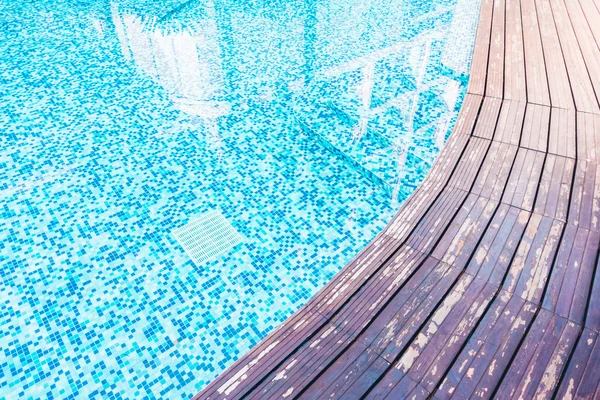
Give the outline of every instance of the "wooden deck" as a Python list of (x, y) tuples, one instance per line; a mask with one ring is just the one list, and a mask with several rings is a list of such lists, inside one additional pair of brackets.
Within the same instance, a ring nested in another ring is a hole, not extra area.
[(597, 267), (600, 238), (600, 0), (483, 0), (468, 93), (455, 128), (429, 175), (388, 226), (314, 298), (197, 395), (197, 399), (352, 398), (554, 398), (600, 398), (600, 271)]

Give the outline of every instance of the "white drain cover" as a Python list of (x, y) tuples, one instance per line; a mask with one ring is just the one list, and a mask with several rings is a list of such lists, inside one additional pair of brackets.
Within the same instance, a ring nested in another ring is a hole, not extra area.
[(198, 218), (191, 221), (186, 225), (171, 232), (180, 244), (195, 264), (199, 265), (226, 252), (243, 241), (241, 236), (219, 211), (213, 210), (202, 215)]

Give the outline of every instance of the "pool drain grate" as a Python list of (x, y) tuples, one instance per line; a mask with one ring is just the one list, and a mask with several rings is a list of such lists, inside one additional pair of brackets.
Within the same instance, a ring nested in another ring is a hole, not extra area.
[(212, 210), (191, 221), (188, 224), (174, 230), (172, 234), (195, 264), (199, 265), (222, 254), (239, 244), (244, 240), (226, 218), (218, 210)]

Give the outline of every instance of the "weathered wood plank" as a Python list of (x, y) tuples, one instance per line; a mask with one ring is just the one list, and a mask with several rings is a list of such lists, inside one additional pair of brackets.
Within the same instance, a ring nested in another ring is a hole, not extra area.
[(577, 162), (570, 207), (570, 212), (568, 220), (569, 224), (575, 225), (584, 229), (591, 230), (596, 232), (600, 231), (600, 169), (597, 164), (580, 160)]
[(386, 399), (405, 399), (409, 398), (409, 394), (417, 387), (417, 383), (407, 377), (400, 371), (394, 368), (392, 368), (385, 376), (381, 382), (373, 388), (373, 390), (367, 395), (365, 399), (373, 400)]
[(419, 222), (424, 217), (431, 205), (440, 194), (451, 176), (454, 168), (467, 144), (470, 136), (460, 134), (449, 137), (448, 143), (443, 147), (444, 158), (437, 160), (432, 169), (422, 184), (406, 202), (389, 224), (388, 224), (382, 233), (400, 241), (404, 241)]
[(391, 273), (400, 274), (403, 272), (398, 269), (400, 263), (405, 263), (406, 268), (410, 270), (412, 263), (419, 262), (426, 256), (411, 249), (402, 247), (397, 241), (383, 236), (380, 241), (376, 240), (379, 245), (370, 252), (366, 253), (355, 262), (350, 265), (356, 266), (346, 271), (341, 271), (332, 282), (333, 284), (326, 286), (326, 290), (311, 303), (310, 307), (318, 312), (326, 318), (330, 317), (338, 310), (376, 273), (378, 269), (382, 269), (381, 274), (385, 277)]
[[(396, 312), (400, 308), (409, 315), (404, 316), (406, 323), (418, 326), (419, 320), (425, 318), (429, 314), (429, 310), (436, 302), (435, 298), (442, 296), (444, 292), (443, 288), (448, 286), (447, 281), (453, 281), (457, 273), (455, 269), (439, 263), (433, 259), (429, 259), (417, 272), (401, 292), (395, 296), (391, 296), (392, 302), (385, 307), (377, 320), (372, 321), (376, 307), (369, 309), (368, 305), (374, 302), (366, 303), (364, 307), (352, 308), (352, 310), (363, 309), (371, 312), (356, 316), (350, 314), (337, 316), (310, 342), (303, 347), (302, 351), (289, 358), (287, 362), (271, 374), (267, 380), (257, 388), (249, 398), (265, 396), (274, 397), (280, 396), (292, 388), (296, 392), (305, 388), (322, 371), (342, 353), (354, 345), (361, 345), (356, 340), (363, 327), (369, 327), (359, 340), (368, 340), (384, 328), (377, 322), (389, 317), (386, 310)], [(385, 335), (378, 340), (375, 340), (376, 345), (370, 347), (381, 348), (385, 341)], [(384, 300), (373, 303), (381, 308), (385, 304)]]
[(432, 208), (423, 220), (419, 223), (406, 242), (409, 246), (422, 251), (430, 251), (443, 233), (443, 227), (447, 226), (453, 219), (458, 210), (462, 208), (463, 202), (467, 196), (467, 192), (458, 189), (448, 188), (443, 191), (441, 196), (435, 201)]
[(505, 51), (504, 45), (505, 39), (505, 0), (494, 0), (494, 7), (491, 31), (491, 36), (488, 65), (487, 70), (486, 88), (485, 95), (489, 97), (503, 98), (504, 90), (504, 73)]
[[(560, 14), (562, 23), (574, 30), (574, 35), (570, 35), (574, 45), (576, 44), (581, 52), (583, 61), (591, 81), (591, 87), (587, 87), (590, 92), (591, 100), (597, 104), (589, 110), (598, 110), (598, 93), (600, 93), (600, 49), (589, 24), (580, 6), (579, 1), (567, 0), (559, 0), (552, 3), (555, 14)], [(597, 7), (591, 7), (587, 11), (590, 18), (598, 18), (598, 12)], [(556, 24), (559, 25), (559, 20)]]
[(545, 157), (545, 153), (527, 149), (520, 148), (517, 154), (514, 165), (509, 178), (508, 185), (502, 199), (502, 202), (528, 211), (532, 211), (533, 206), (540, 179)]
[(526, 76), (527, 86), (527, 96), (530, 103), (550, 106), (550, 96), (544, 56), (544, 52), (541, 39), (535, 0), (521, 0), (522, 24), (525, 53)]
[(529, 213), (523, 210), (503, 204), (499, 208), (476, 251), (467, 268), (467, 272), (473, 275), (478, 276), (497, 286), (500, 286), (511, 261), (516, 251), (523, 233), (529, 220)]
[[(600, 348), (598, 333), (585, 328), (577, 345), (564, 377), (558, 389), (556, 398), (561, 399), (575, 399), (584, 398), (579, 389), (584, 380), (584, 376), (588, 370), (587, 368), (590, 363), (598, 365), (598, 360)], [(598, 385), (599, 380), (597, 379), (598, 375), (593, 377), (588, 374), (585, 379), (590, 379)], [(592, 399), (597, 398), (592, 396), (586, 397)]]
[[(597, 332), (600, 332), (600, 269), (597, 264), (596, 267), (591, 285), (591, 289), (588, 300), (589, 302), (588, 307), (587, 314), (585, 318), (585, 327), (589, 328)], [(598, 263), (600, 263), (600, 259), (598, 259)]]
[(544, 308), (576, 323), (582, 324), (592, 281), (592, 277), (600, 244), (600, 235), (571, 225), (568, 225), (565, 232), (543, 303)]
[(465, 151), (465, 152), (457, 164), (456, 170), (449, 181), (448, 186), (459, 189), (463, 191), (468, 192), (472, 186), (479, 169), (472, 167), (481, 165), (491, 144), (490, 140), (473, 137), (469, 142)]
[[(434, 308), (436, 303), (441, 299), (446, 291), (452, 284), (460, 273), (460, 269), (455, 267), (449, 267), (439, 279), (435, 283), (437, 284), (430, 289), (428, 298), (418, 300), (415, 298), (410, 301), (413, 303), (419, 302), (419, 307), (393, 308), (389, 311), (394, 313), (391, 319), (384, 317), (375, 322), (370, 332), (366, 332), (362, 340), (369, 343), (371, 337), (377, 332), (377, 336), (372, 340), (370, 346), (376, 349), (381, 355), (385, 359), (392, 362), (407, 344), (410, 338)], [(447, 264), (439, 263), (444, 266)]]
[(510, 267), (502, 288), (535, 304), (541, 303), (541, 298), (555, 254), (558, 249), (559, 242), (564, 223), (534, 213), (531, 217), (519, 246), (514, 260)]
[(522, 147), (543, 152), (547, 152), (548, 133), (550, 118), (550, 107), (533, 104), (528, 104), (527, 107), (520, 145)]
[(469, 340), (457, 359), (451, 367), (447, 375), (435, 393), (435, 397), (441, 399), (448, 399), (452, 397), (463, 398), (475, 397), (480, 398), (489, 398), (500, 378), (520, 340), (525, 331), (525, 327), (533, 318), (535, 310), (534, 305), (506, 292), (501, 292), (499, 296), (495, 299), (489, 311), (484, 317), (482, 322)]
[(475, 42), (470, 74), (468, 93), (483, 96), (485, 91), (490, 41), (492, 17), (493, 17), (494, 4), (494, 0), (482, 0), (479, 24)]
[(473, 195), (468, 196), (475, 204), (469, 213), (462, 218), (457, 216), (449, 228), (433, 251), (432, 256), (448, 264), (463, 268), (465, 267), (475, 247), (498, 206), (498, 202)]
[(573, 97), (561, 46), (556, 29), (551, 7), (548, 0), (535, 0), (535, 6), (539, 24), (543, 51), (546, 62), (546, 69), (547, 81), (549, 86), (551, 105), (555, 107), (566, 109), (574, 109), (575, 105), (573, 99)]
[[(488, 284), (481, 278), (474, 278), (466, 273), (433, 315), (430, 321), (422, 330), (395, 367), (407, 375), (430, 392), (434, 391), (447, 368), (449, 367), (468, 335), (482, 316), (486, 307), (492, 299), (496, 290), (495, 286)], [(461, 288), (464, 281), (469, 286), (465, 289)]]
[[(590, 73), (597, 71), (599, 59), (593, 49), (589, 49), (592, 43), (586, 43), (583, 54), (580, 45), (575, 35), (574, 28), (570, 21), (569, 16), (562, 0), (544, 0), (549, 2), (554, 18), (555, 23), (564, 57), (565, 62), (570, 79), (570, 85), (578, 112), (579, 111), (594, 113), (600, 112)], [(581, 24), (581, 32), (588, 32)]]
[(505, 186), (507, 182), (517, 153), (518, 147), (514, 145), (510, 144), (493, 141), (489, 149), (481, 168), (479, 169), (477, 177), (473, 186), (471, 189), (471, 193), (497, 201), (501, 199)]
[(505, 54), (505, 68), (504, 81), (505, 79), (504, 99), (522, 102), (527, 102), (525, 71), (524, 42), (521, 15), (521, 5), (519, 0), (506, 0), (506, 32), (505, 45), (506, 49)]
[(578, 159), (597, 164), (600, 164), (600, 115), (589, 114), (579, 112), (577, 115), (577, 141)]
[(473, 132), (473, 136), (490, 140), (493, 138), (501, 108), (503, 104), (502, 99), (490, 97), (484, 97), (483, 103), (479, 115), (477, 119), (477, 123)]
[(342, 399), (359, 398), (389, 366), (389, 362), (380, 357), (379, 354), (362, 343), (359, 343), (352, 346), (318, 379), (299, 397), (302, 399), (318, 399), (326, 397), (332, 399), (344, 398)]
[(534, 209), (535, 213), (565, 222), (566, 221), (570, 198), (572, 180), (575, 166), (575, 160), (568, 158), (549, 154), (546, 159)]
[(600, 359), (600, 346), (596, 343), (592, 350), (588, 361), (574, 396), (577, 399), (597, 399), (600, 394), (600, 371), (600, 362), (597, 361)]
[(252, 350), (247, 353), (197, 395), (195, 399), (219, 399), (227, 396), (232, 397), (237, 397), (269, 372), (272, 364), (284, 360), (291, 348), (300, 343), (313, 331), (315, 327), (319, 326), (326, 320), (321, 316), (310, 311), (298, 316), (293, 316), (293, 323), (285, 323), (272, 332)]
[(549, 398), (558, 384), (559, 379), (568, 357), (573, 347), (579, 331), (579, 326), (545, 310), (541, 310), (533, 324), (495, 395), (498, 398), (521, 398), (525, 399), (536, 398)]
[(570, 158), (576, 158), (576, 134), (575, 130), (576, 118), (576, 114), (574, 110), (555, 108), (551, 108), (551, 114), (550, 133), (548, 149), (548, 153)]
[(430, 171), (423, 182), (405, 202), (403, 206), (382, 233), (388, 235), (400, 241), (404, 241), (408, 235), (425, 214), (434, 200), (438, 197), (452, 175), (454, 167), (460, 158), (468, 143), (476, 123), (478, 113), (482, 103), (482, 96), (467, 94), (464, 101), (452, 134), (440, 152)]
[(496, 129), (494, 133), (493, 140), (514, 145), (519, 145), (525, 112), (527, 107), (525, 103), (504, 100), (502, 106)]
[[(594, 0), (579, 0), (578, 2), (574, 2), (580, 6), (583, 12), (583, 16), (587, 25), (591, 31), (595, 41), (597, 44), (600, 43), (600, 2), (596, 2), (594, 5)], [(568, 4), (570, 11), (571, 7), (575, 7), (575, 3), (574, 5)]]

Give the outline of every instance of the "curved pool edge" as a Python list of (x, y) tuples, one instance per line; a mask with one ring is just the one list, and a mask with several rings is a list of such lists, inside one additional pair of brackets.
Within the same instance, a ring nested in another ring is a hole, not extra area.
[[(326, 322), (327, 318), (337, 314), (338, 310), (330, 306), (339, 303), (340, 288), (347, 286), (346, 281), (353, 282), (352, 289), (365, 280), (364, 274), (371, 270), (376, 262), (380, 266), (390, 259), (410, 229), (416, 225), (417, 215), (422, 215), (432, 203), (431, 198), (438, 194), (440, 179), (448, 170), (466, 144), (464, 130), (476, 111), (472, 98), (481, 96), (473, 95), (470, 80), (468, 90), (462, 104), (457, 120), (451, 133), (423, 182), (417, 188), (404, 202), (398, 211), (385, 228), (304, 305), (230, 366), (201, 390), (193, 399), (206, 399), (219, 398), (232, 395), (236, 398), (241, 385), (247, 387), (250, 381), (247, 381), (250, 368), (255, 367), (259, 373), (269, 369), (271, 363), (269, 358), (273, 356), (273, 350), (279, 345), (284, 348), (276, 353), (286, 352), (293, 345), (286, 338), (290, 335), (297, 343), (300, 339), (303, 345), (308, 342), (312, 336), (304, 337), (307, 333)], [(475, 46), (483, 32), (480, 31), (482, 12), (478, 26)], [(329, 311), (325, 312), (313, 308), (318, 305), (325, 305)], [(477, 68), (475, 64), (476, 46), (473, 53), (472, 73)], [(252, 383), (262, 382), (264, 380), (253, 378)], [(482, 0), (482, 9), (487, 0)], [(279, 366), (282, 362), (278, 362), (272, 366)]]
[(198, 399), (344, 396), (350, 398), (378, 395), (396, 398), (449, 398), (455, 393), (510, 398), (519, 390), (546, 398), (583, 395), (600, 390), (595, 374), (600, 360), (592, 358), (600, 325), (600, 315), (593, 309), (599, 305), (600, 273), (597, 264), (600, 253), (600, 211), (594, 206), (600, 199), (591, 177), (600, 172), (596, 140), (600, 119), (600, 105), (594, 95), (600, 84), (585, 70), (600, 65), (600, 48), (580, 45), (596, 37), (590, 25), (569, 23), (570, 18), (584, 19), (595, 11), (557, 0), (523, 0), (517, 8), (512, 0), (483, 0), (468, 91), (452, 134), (422, 184), (407, 200), (386, 228), (328, 283), (300, 309), (193, 398)]

